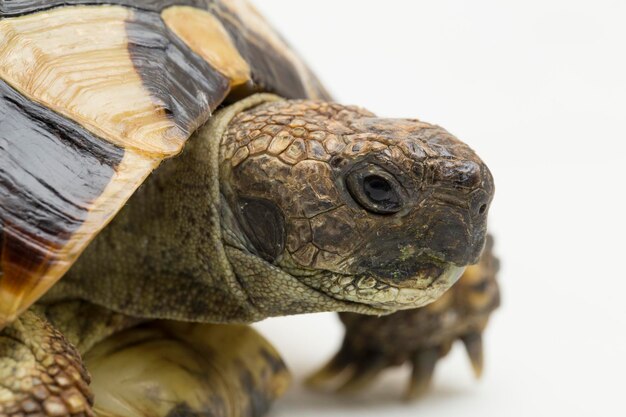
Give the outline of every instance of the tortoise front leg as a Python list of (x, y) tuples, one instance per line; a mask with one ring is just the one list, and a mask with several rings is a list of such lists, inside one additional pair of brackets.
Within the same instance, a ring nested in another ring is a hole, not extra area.
[(53, 417), (93, 415), (92, 408), (93, 396), (89, 388), (90, 379), (77, 350), (66, 337), (53, 327), (46, 319), (32, 311), (27, 311), (9, 327), (0, 332), (0, 417), (44, 416)]
[(136, 325), (138, 320), (85, 302), (77, 301), (35, 305), (8, 327), (0, 332), (0, 417), (63, 417), (92, 415), (93, 395), (89, 387), (90, 377), (81, 358), (94, 344), (123, 329)]
[(28, 311), (0, 334), (0, 417), (80, 417), (97, 415), (101, 417), (169, 417), (213, 416), (228, 417), (259, 417), (265, 413), (273, 401), (285, 391), (290, 381), (290, 376), (281, 358), (272, 346), (249, 326), (190, 324), (161, 321), (154, 321), (138, 324), (137, 320), (87, 303), (74, 302), (46, 307), (38, 306)]
[(479, 264), (468, 267), (459, 281), (438, 300), (423, 308), (402, 311), (383, 317), (368, 316), (350, 313), (341, 313), (340, 317), (346, 328), (345, 338), (340, 351), (321, 369), (306, 381), (312, 388), (322, 388), (334, 383), (338, 392), (352, 392), (365, 387), (382, 371), (389, 367), (410, 363), (413, 370), (406, 398), (416, 398), (427, 391), (437, 362), (448, 354), (454, 341), (461, 340), (466, 348), (476, 376), (480, 376), (483, 368), (482, 335), (492, 311), (498, 307), (500, 298), (496, 277), (499, 265), (492, 252), (493, 242), (490, 236)]

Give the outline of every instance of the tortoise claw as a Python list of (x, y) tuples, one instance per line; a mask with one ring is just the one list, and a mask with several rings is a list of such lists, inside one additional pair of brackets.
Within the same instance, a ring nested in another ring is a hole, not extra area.
[(472, 332), (460, 337), (464, 345), (471, 362), (474, 374), (477, 379), (481, 377), (483, 370), (484, 363), (483, 348), (482, 337), (481, 333), (477, 332)]
[(334, 356), (329, 362), (320, 369), (305, 379), (305, 384), (311, 389), (321, 390), (338, 381), (335, 388), (331, 390), (337, 393), (344, 394), (354, 393), (368, 386), (388, 365), (383, 356), (373, 357), (357, 357), (349, 355), (348, 350), (342, 349), (339, 353)]
[(309, 388), (316, 389), (321, 389), (326, 385), (336, 378), (346, 370), (350, 364), (349, 360), (346, 356), (343, 351), (340, 351), (325, 365), (317, 371), (306, 378), (304, 382)]
[(370, 385), (376, 378), (388, 365), (383, 356), (381, 356), (370, 361), (363, 361), (357, 364), (348, 378), (336, 390), (337, 393), (344, 394), (356, 393)]
[(405, 395), (405, 399), (410, 400), (416, 399), (426, 393), (431, 383), (436, 364), (440, 357), (439, 349), (435, 348), (429, 348), (416, 352), (412, 359), (412, 364), (413, 368), (408, 389)]

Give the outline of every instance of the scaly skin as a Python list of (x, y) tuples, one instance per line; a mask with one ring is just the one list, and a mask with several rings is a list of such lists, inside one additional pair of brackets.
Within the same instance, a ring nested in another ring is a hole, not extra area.
[[(240, 325), (192, 324), (175, 322), (153, 321), (138, 324), (138, 320), (83, 302), (68, 302), (49, 306), (35, 306), (0, 334), (0, 417), (81, 417), (97, 415), (101, 417), (190, 416), (258, 417), (265, 413), (272, 402), (284, 392), (291, 381), (285, 365), (273, 347), (250, 327)], [(50, 321), (63, 328), (66, 338)]]
[(45, 415), (51, 417), (63, 416), (94, 415), (91, 409), (93, 396), (88, 386), (90, 378), (75, 347), (58, 331), (53, 328), (47, 321), (29, 310), (0, 334), (0, 417), (16, 417), (34, 414)]
[[(163, 163), (89, 247), (64, 278), (42, 299), (43, 307), (78, 299), (120, 319), (91, 324), (94, 314), (58, 313), (53, 324), (72, 338), (67, 344), (45, 322), (26, 316), (30, 324), (20, 330), (20, 346), (12, 346), (0, 359), (0, 367), (7, 376), (44, 375), (48, 366), (41, 360), (59, 353), (77, 370), (75, 384), (88, 382), (70, 342), (88, 352), (98, 341), (127, 348), (126, 341), (136, 336), (147, 351), (137, 350), (120, 363), (136, 362), (137, 374), (157, 383), (166, 398), (177, 398), (182, 408), (171, 412), (205, 413), (222, 409), (191, 402), (178, 395), (166, 374), (142, 373), (142, 353), (154, 351), (153, 339), (123, 328), (141, 321), (158, 323), (146, 331), (173, 349), (161, 351), (164, 363), (179, 363), (188, 368), (186, 352), (203, 350), (207, 345), (157, 324), (164, 320), (209, 323), (243, 323), (280, 315), (325, 311), (379, 314), (424, 306), (438, 299), (458, 279), (464, 267), (477, 261), (485, 240), (487, 211), (494, 192), (491, 173), (472, 150), (443, 129), (412, 119), (381, 119), (362, 109), (315, 101), (283, 100), (271, 95), (255, 95), (224, 109), (190, 139), (181, 155)], [(34, 386), (14, 380), (0, 398), (5, 415), (21, 417), (15, 403), (36, 394)], [(142, 414), (161, 416), (168, 410), (143, 404)], [(383, 319), (379, 336), (405, 320)], [(221, 364), (232, 363), (234, 375), (243, 363), (238, 356), (229, 361), (217, 354)], [(443, 324), (431, 326), (429, 336), (445, 335), (449, 328)], [(115, 363), (114, 352), (106, 349), (99, 363)], [(132, 369), (118, 364), (98, 368), (126, 372)], [(350, 348), (348, 360), (358, 361), (359, 350)], [(244, 410), (229, 412), (228, 417), (255, 414)], [(236, 395), (241, 394), (241, 380), (230, 385)], [(1, 336), (10, 345), (14, 326)], [(436, 315), (455, 310), (455, 303), (443, 307)], [(416, 321), (434, 323), (428, 312)], [(96, 386), (108, 378), (95, 373)], [(82, 391), (86, 411), (91, 395)], [(202, 380), (188, 383), (202, 391)], [(56, 417), (72, 414), (58, 407)], [(60, 341), (49, 348), (45, 341), (52, 338)], [(35, 360), (27, 351), (44, 352)], [(354, 325), (357, 333), (371, 325)], [(407, 345), (417, 333), (409, 330)], [(44, 401), (64, 394), (52, 392)], [(185, 370), (180, 378), (195, 378)], [(268, 390), (269, 400), (280, 391)], [(104, 388), (104, 397), (115, 390)], [(10, 355), (20, 352), (16, 362)]]
[[(487, 211), (493, 192), (492, 175), (472, 150), (443, 129), (417, 120), (376, 118), (372, 113), (356, 107), (313, 101), (284, 101), (265, 104), (241, 113), (233, 119), (223, 139), (220, 174), (222, 189), (250, 247), (262, 257), (298, 278), (307, 285), (333, 298), (389, 311), (422, 306), (435, 300), (456, 281), (463, 267), (477, 260), (484, 243)], [(358, 198), (361, 176), (376, 175), (395, 185), (403, 205), (394, 213), (374, 212)], [(356, 190), (349, 185), (357, 177)]]
[(101, 341), (114, 334), (137, 324), (140, 320), (111, 311), (82, 301), (70, 301), (49, 305), (38, 305), (30, 309), (9, 327), (0, 332), (0, 417), (19, 417), (27, 415), (45, 415), (51, 417), (59, 417), (93, 415), (92, 408), (94, 396), (89, 386), (91, 378), (80, 356)]

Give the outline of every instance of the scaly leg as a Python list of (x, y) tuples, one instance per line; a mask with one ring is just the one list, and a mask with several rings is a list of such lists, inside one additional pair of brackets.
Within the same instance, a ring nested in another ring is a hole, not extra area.
[(0, 417), (18, 417), (37, 414), (51, 417), (64, 416), (93, 415), (91, 408), (93, 396), (88, 386), (90, 378), (75, 347), (43, 317), (29, 310), (0, 334)]
[(250, 327), (238, 325), (209, 325), (154, 321), (138, 324), (137, 320), (85, 303), (73, 302), (55, 306), (33, 308), (0, 334), (0, 417), (44, 416), (49, 417), (91, 416), (108, 417), (184, 417), (194, 416), (259, 417), (265, 413), (274, 399), (281, 395), (289, 384), (290, 377), (283, 362), (272, 346)]
[(96, 343), (112, 334), (137, 323), (137, 320), (84, 302), (74, 301), (45, 306), (41, 305), (32, 307), (10, 326), (0, 332), (0, 417), (46, 416), (51, 417), (92, 416), (93, 394), (89, 387), (90, 377), (81, 358), (81, 354), (89, 349)]
[(496, 276), (500, 264), (492, 253), (493, 241), (490, 236), (479, 264), (468, 267), (458, 282), (438, 300), (423, 308), (403, 311), (381, 317), (368, 316), (344, 312), (339, 316), (347, 329), (341, 350), (321, 369), (310, 377), (307, 382), (312, 388), (321, 388), (338, 381), (337, 392), (352, 392), (363, 388), (373, 381), (380, 372), (387, 368), (409, 362), (413, 368), (410, 384), (406, 396), (413, 399), (421, 395), (428, 389), (437, 361), (449, 353), (454, 340), (461, 340), (465, 345), (476, 376), (480, 376), (483, 368), (482, 335), (492, 311), (498, 307), (500, 299)]

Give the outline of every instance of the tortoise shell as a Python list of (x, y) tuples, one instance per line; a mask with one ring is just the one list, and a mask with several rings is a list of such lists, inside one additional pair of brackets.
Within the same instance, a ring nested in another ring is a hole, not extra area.
[(39, 298), (64, 275), (86, 246), (112, 218), (149, 174), (164, 159), (176, 155), (190, 136), (222, 102), (235, 100), (258, 91), (268, 91), (290, 98), (328, 98), (328, 94), (303, 62), (251, 6), (240, 0), (19, 0), (0, 3), (0, 329), (13, 320)]

